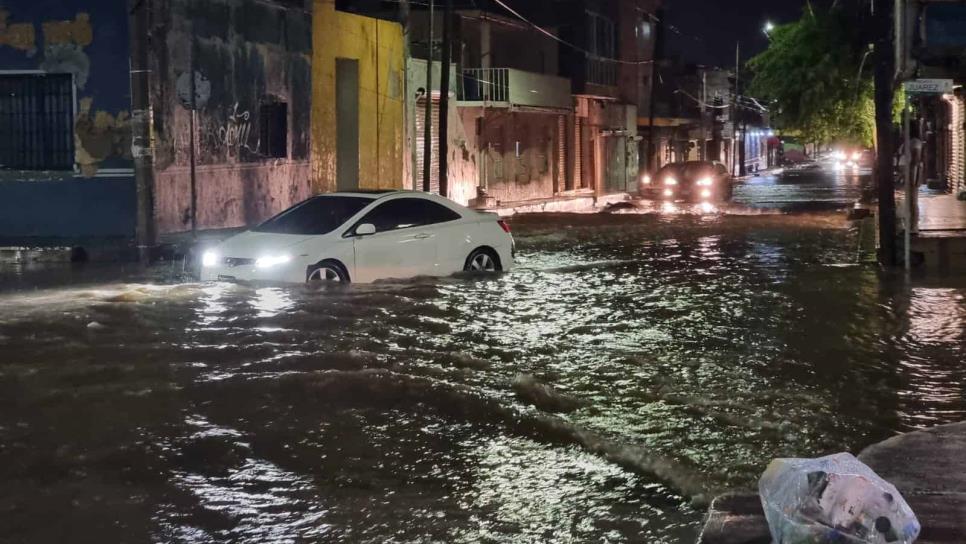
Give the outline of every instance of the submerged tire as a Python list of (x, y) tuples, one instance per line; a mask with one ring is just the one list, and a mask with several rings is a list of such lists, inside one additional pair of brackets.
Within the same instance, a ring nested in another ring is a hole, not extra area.
[(331, 260), (324, 260), (308, 269), (306, 276), (306, 283), (311, 286), (319, 286), (332, 284), (347, 283), (351, 282), (347, 271), (343, 265), (337, 261)]
[(502, 271), (502, 268), (499, 257), (492, 249), (483, 247), (475, 249), (467, 258), (464, 267), (464, 271), (475, 273), (493, 273)]

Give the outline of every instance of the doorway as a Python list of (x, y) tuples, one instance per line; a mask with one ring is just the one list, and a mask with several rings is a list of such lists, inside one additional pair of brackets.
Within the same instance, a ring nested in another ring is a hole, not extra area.
[(359, 188), (359, 73), (358, 60), (352, 59), (336, 58), (336, 182), (337, 190), (344, 191)]

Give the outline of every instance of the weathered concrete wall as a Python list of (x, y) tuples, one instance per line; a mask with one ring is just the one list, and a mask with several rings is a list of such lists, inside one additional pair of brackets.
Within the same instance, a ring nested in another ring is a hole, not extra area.
[[(295, 2), (277, 3), (265, 0), (156, 0), (151, 3), (153, 27), (151, 33), (153, 82), (151, 99), (154, 108), (156, 211), (159, 232), (175, 232), (190, 229), (190, 112), (179, 99), (179, 86), (183, 96), (190, 96), (190, 74), (195, 73), (196, 99), (199, 103), (195, 133), (198, 202), (197, 223), (199, 228), (224, 228), (256, 223), (312, 194), (309, 166), (311, 94), (311, 19), (308, 10), (297, 6)], [(272, 157), (260, 134), (267, 119), (260, 118), (262, 105), (285, 103), (287, 108), (285, 155)]]
[(477, 161), (484, 173), (486, 193), (501, 202), (510, 202), (553, 197), (559, 185), (562, 190), (559, 149), (560, 145), (559, 121), (562, 115), (550, 113), (518, 112), (502, 109), (472, 107), (461, 108), (463, 123), (468, 138), (467, 147), (471, 154), (480, 156)]
[(128, 20), (125, 2), (116, 0), (89, 0), (82, 2), (64, 0), (0, 1), (0, 69), (11, 73), (26, 72), (68, 73), (73, 75), (74, 101), (74, 164), (72, 169), (58, 171), (16, 171), (0, 168), (0, 234), (8, 240), (29, 237), (133, 236), (134, 186), (130, 149), (128, 61), (129, 54)]
[(0, 245), (28, 245), (40, 238), (75, 239), (96, 237), (129, 238), (135, 229), (135, 188), (131, 178), (116, 178), (100, 178), (92, 180), (59, 179), (0, 181)]
[(336, 187), (336, 58), (359, 60), (359, 188), (403, 188), (404, 133), (404, 51), (401, 25), (397, 23), (336, 11), (333, 0), (314, 0), (312, 19), (313, 42), (320, 45), (313, 49), (312, 66), (311, 176), (314, 192), (334, 191)]

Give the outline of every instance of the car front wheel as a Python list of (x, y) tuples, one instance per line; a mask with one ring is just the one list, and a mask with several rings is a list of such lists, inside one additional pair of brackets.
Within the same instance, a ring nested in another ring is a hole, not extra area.
[(310, 268), (307, 272), (306, 282), (311, 286), (317, 286), (340, 283), (348, 283), (349, 279), (348, 274), (344, 267), (338, 262), (326, 260), (319, 263)]

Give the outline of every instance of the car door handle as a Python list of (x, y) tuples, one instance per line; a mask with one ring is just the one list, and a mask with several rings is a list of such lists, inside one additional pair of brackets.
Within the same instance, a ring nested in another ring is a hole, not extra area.
[(420, 234), (416, 234), (413, 238), (423, 240), (421, 239), (426, 239), (432, 237), (432, 234), (426, 233), (418, 233)]

